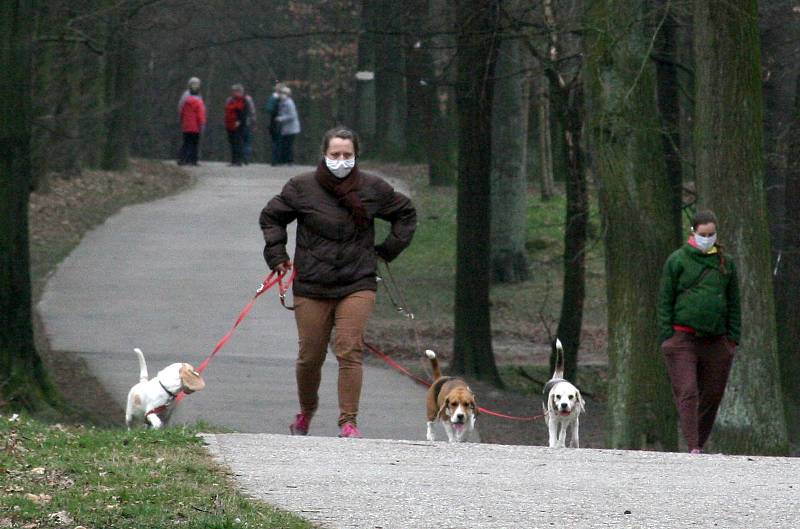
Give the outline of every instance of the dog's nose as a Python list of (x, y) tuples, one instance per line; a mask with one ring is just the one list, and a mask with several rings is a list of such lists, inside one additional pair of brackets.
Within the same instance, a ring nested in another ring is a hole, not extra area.
[(565, 402), (560, 404), (562, 410), (564, 410), (568, 409), (568, 403)]
[(459, 413), (455, 415), (456, 419), (456, 420), (461, 421), (465, 420), (464, 419), (464, 415), (463, 413)]

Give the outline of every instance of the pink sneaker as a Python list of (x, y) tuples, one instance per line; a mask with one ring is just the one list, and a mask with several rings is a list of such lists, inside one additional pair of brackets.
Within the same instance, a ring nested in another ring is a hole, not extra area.
[(340, 432), (339, 437), (344, 438), (362, 438), (361, 432), (359, 430), (354, 424), (348, 422), (343, 425)]
[(304, 436), (308, 434), (310, 423), (311, 418), (303, 413), (298, 413), (295, 418), (295, 420), (289, 427), (291, 435), (300, 435)]
[(695, 448), (690, 451), (690, 454), (702, 454), (702, 450), (699, 448)]

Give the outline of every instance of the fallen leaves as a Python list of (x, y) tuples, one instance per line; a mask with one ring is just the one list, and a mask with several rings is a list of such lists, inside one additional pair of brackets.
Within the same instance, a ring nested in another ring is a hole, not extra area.
[(27, 499), (39, 505), (43, 505), (47, 504), (52, 500), (52, 496), (44, 493), (36, 494), (31, 493), (27, 493), (23, 496)]

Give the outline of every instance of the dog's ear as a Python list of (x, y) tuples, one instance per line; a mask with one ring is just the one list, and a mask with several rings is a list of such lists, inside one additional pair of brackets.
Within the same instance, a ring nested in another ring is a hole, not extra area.
[(204, 389), (205, 383), (201, 375), (195, 370), (191, 364), (184, 363), (179, 370), (179, 374), (183, 388), (183, 389), (187, 394)]
[(576, 390), (576, 394), (579, 407), (580, 411), (583, 412), (585, 411), (585, 402), (583, 398), (582, 397), (580, 390)]

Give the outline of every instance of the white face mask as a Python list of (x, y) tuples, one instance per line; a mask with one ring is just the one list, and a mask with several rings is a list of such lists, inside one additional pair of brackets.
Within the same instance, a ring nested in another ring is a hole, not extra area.
[(694, 238), (697, 247), (706, 253), (713, 247), (716, 242), (717, 238), (716, 234), (708, 237), (701, 236), (695, 233)]
[(325, 159), (326, 165), (332, 174), (339, 179), (343, 179), (349, 175), (355, 165), (355, 159), (349, 159), (335, 160), (326, 157)]

